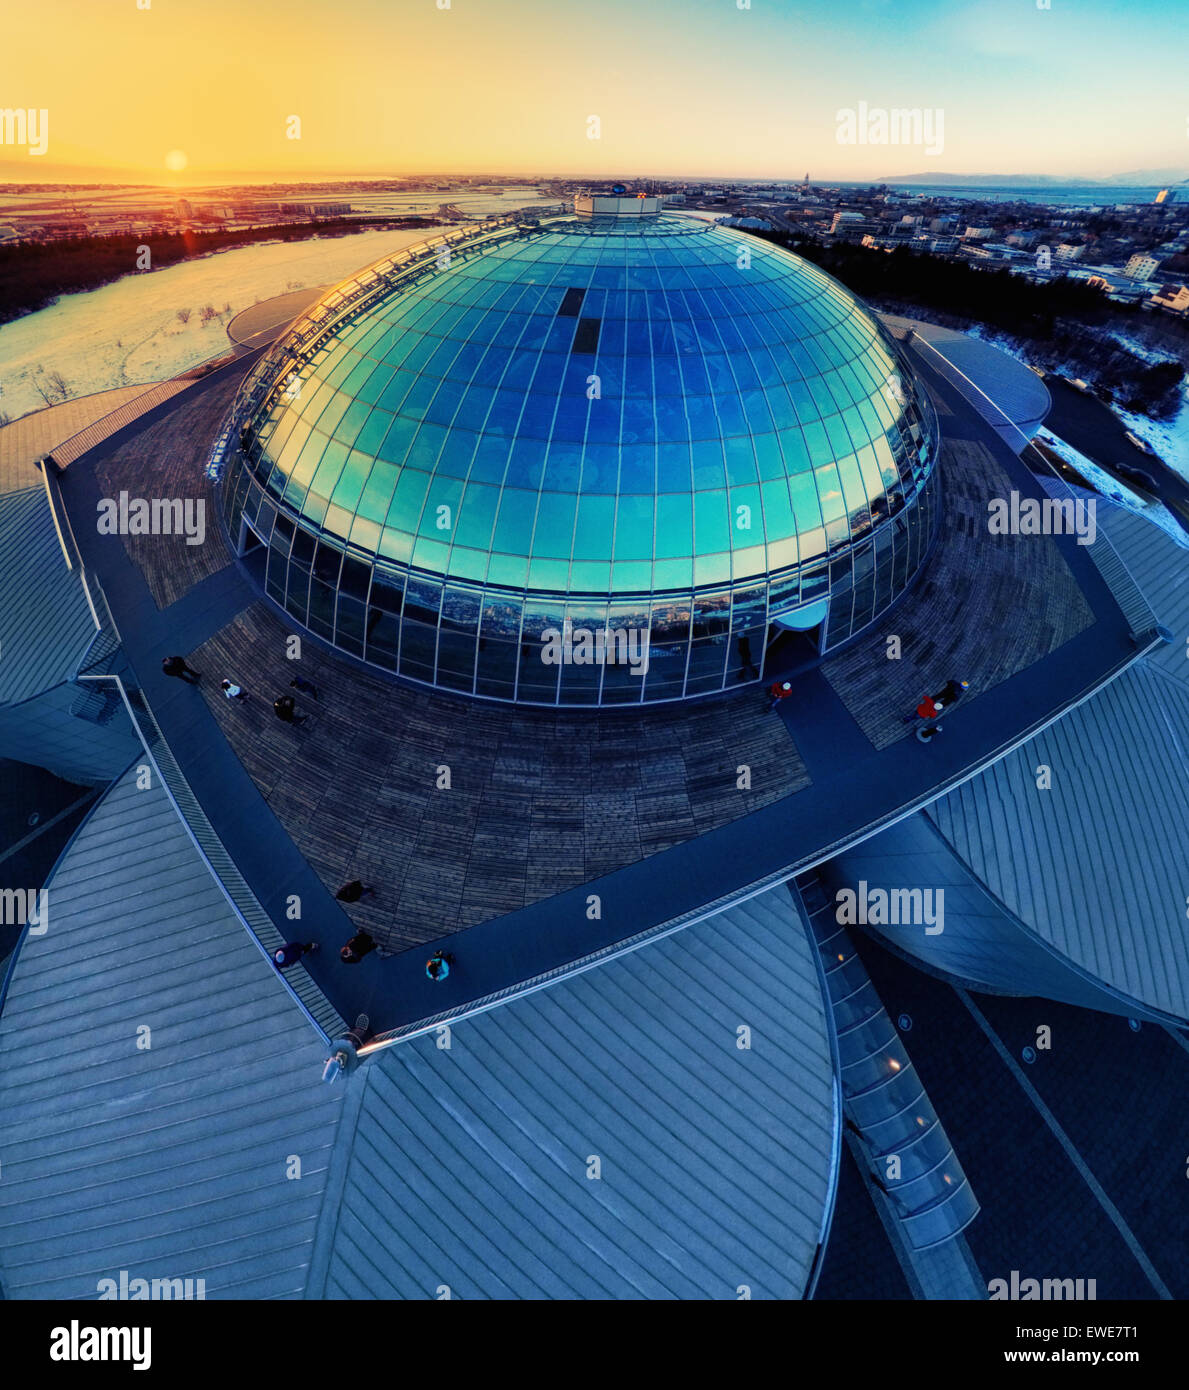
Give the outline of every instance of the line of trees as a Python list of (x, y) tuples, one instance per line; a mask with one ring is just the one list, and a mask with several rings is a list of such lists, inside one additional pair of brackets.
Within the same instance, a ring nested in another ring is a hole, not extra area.
[[(1178, 360), (1152, 364), (1107, 336), (1103, 329), (1140, 330), (1152, 317), (1137, 307), (1118, 304), (1083, 281), (1064, 277), (1038, 284), (1009, 271), (976, 269), (962, 262), (898, 247), (890, 252), (848, 243), (823, 244), (787, 232), (759, 233), (813, 262), (867, 301), (891, 312), (921, 310), (923, 316), (956, 328), (984, 324), (1020, 340), (1037, 366), (1068, 361), (1086, 378), (1117, 398), (1127, 408), (1160, 417), (1179, 408), (1178, 388), (1185, 374)], [(1167, 327), (1180, 341), (1182, 358), (1189, 354), (1189, 331), (1173, 320)]]
[(142, 247), (149, 247), (151, 268), (158, 269), (205, 253), (265, 241), (306, 239), (312, 236), (343, 236), (365, 229), (438, 226), (434, 219), (405, 217), (374, 219), (336, 219), (235, 230), (171, 232), (72, 238), (40, 243), (24, 242), (0, 247), (0, 325), (46, 306), (64, 294), (94, 289), (137, 271)]

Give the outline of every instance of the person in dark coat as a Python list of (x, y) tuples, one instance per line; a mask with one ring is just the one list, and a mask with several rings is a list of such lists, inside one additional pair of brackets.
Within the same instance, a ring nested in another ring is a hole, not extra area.
[(189, 667), (184, 658), (178, 655), (166, 656), (162, 661), (162, 670), (165, 675), (184, 680), (190, 683), (198, 683), (202, 675)]
[(283, 695), (276, 699), (273, 706), (275, 715), (283, 722), (294, 724), (303, 724), (308, 716), (297, 715), (295, 711), (295, 701), (293, 697), (288, 695)]
[(360, 929), (340, 950), (340, 959), (345, 963), (358, 963), (369, 953), (376, 948), (376, 943), (368, 931)]
[(356, 902), (365, 894), (373, 891), (357, 879), (345, 883), (339, 887), (335, 895), (336, 899), (343, 902)]
[(949, 705), (955, 701), (969, 689), (970, 682), (951, 678), (939, 694), (933, 697), (935, 701)]

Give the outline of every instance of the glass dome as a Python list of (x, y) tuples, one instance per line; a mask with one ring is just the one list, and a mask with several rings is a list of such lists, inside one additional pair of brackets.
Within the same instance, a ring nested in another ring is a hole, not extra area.
[[(222, 489), (226, 518), (241, 550), (264, 542), (266, 592), (315, 633), (356, 656), (414, 679), (486, 696), (542, 703), (601, 703), (678, 698), (770, 674), (793, 658), (833, 647), (870, 623), (906, 588), (925, 554), (935, 523), (936, 415), (893, 341), (854, 296), (809, 263), (773, 245), (694, 217), (643, 212), (632, 212), (481, 224), (381, 263), (323, 297), (266, 355), (246, 381), (236, 405), (232, 454)], [(629, 669), (606, 639), (594, 660), (548, 657), (552, 632), (646, 632), (648, 659)]]

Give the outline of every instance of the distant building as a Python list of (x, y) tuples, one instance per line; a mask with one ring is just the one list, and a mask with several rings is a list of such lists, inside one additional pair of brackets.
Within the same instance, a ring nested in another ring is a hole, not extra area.
[(1053, 252), (1053, 258), (1058, 261), (1064, 262), (1080, 260), (1084, 253), (1084, 246), (1063, 243), (1056, 246)]
[(322, 203), (297, 202), (280, 204), (280, 210), (282, 214), (318, 217), (344, 216), (351, 213), (352, 208), (350, 203), (333, 202)]
[(861, 213), (854, 211), (839, 211), (834, 214), (831, 224), (830, 230), (832, 234), (847, 226), (853, 227), (857, 224), (861, 224), (867, 221)]
[(1154, 199), (1154, 203), (1158, 205), (1166, 205), (1174, 203), (1177, 197), (1176, 190), (1166, 188), (1159, 190)]
[(1183, 285), (1166, 285), (1148, 301), (1154, 307), (1173, 313), (1184, 314), (1189, 308), (1189, 286)]
[(967, 240), (980, 240), (989, 238), (994, 235), (994, 229), (990, 227), (983, 227), (967, 226), (963, 234), (963, 238)]
[(1124, 268), (1125, 274), (1129, 277), (1137, 280), (1146, 281), (1154, 277), (1160, 263), (1158, 259), (1144, 253), (1136, 253), (1129, 258)]

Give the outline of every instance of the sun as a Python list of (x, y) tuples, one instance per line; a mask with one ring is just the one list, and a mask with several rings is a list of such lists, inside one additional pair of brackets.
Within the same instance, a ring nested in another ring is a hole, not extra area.
[(172, 172), (181, 172), (187, 167), (188, 161), (186, 154), (180, 150), (172, 150), (165, 157), (165, 167)]

